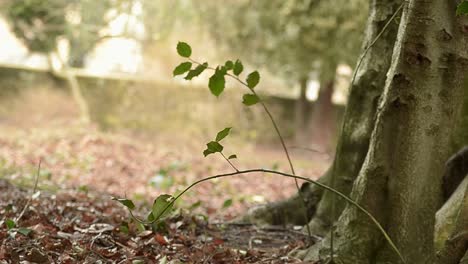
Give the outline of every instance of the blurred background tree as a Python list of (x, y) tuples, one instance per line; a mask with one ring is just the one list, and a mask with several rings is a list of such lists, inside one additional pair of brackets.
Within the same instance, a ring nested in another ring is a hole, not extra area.
[[(88, 68), (90, 55), (102, 44), (115, 39), (133, 40), (141, 55), (141, 61), (131, 63), (137, 71), (151, 77), (170, 77), (170, 70), (177, 61), (176, 55), (168, 51), (176, 40), (185, 40), (193, 43), (194, 48), (203, 51), (199, 54), (213, 61), (235, 56), (248, 63), (247, 67), (261, 67), (271, 72), (263, 80), (265, 91), (275, 93), (281, 90), (289, 90), (288, 94), (296, 93), (294, 116), (295, 124), (287, 130), (295, 132), (296, 142), (307, 145), (313, 144), (331, 146), (337, 121), (332, 100), (334, 90), (347, 85), (336, 85), (338, 67), (345, 65), (353, 65), (358, 53), (368, 5), (364, 0), (336, 1), (332, 4), (316, 0), (294, 0), (288, 1), (244, 0), (211, 1), (177, 0), (172, 1), (158, 0), (20, 0), (16, 1), (8, 0), (2, 9), (15, 34), (25, 45), (29, 51), (46, 54), (63, 54), (63, 67)], [(86, 103), (73, 76), (68, 76), (69, 83), (83, 114), (89, 116)], [(307, 89), (318, 82), (320, 87), (316, 101), (312, 106), (307, 99), (313, 89)], [(113, 30), (117, 20), (120, 24), (121, 30)], [(65, 42), (66, 50), (58, 47)], [(284, 105), (284, 109), (292, 107), (289, 103)]]
[[(332, 98), (337, 68), (340, 64), (353, 65), (358, 56), (365, 22), (367, 15), (367, 2), (363, 0), (335, 1), (331, 4), (325, 1), (309, 0), (293, 0), (289, 1), (275, 0), (268, 0), (242, 1), (232, 0), (227, 2), (208, 1), (201, 5), (202, 16), (214, 38), (229, 51), (247, 60), (254, 65), (267, 68), (272, 74), (281, 76), (292, 87), (295, 83), (299, 88), (299, 95), (296, 103), (295, 128), (297, 141), (306, 144), (310, 142), (311, 136), (307, 124), (312, 128), (316, 139), (323, 142), (330, 142), (333, 127)], [(307, 102), (306, 94), (309, 81), (314, 78), (318, 78), (320, 85), (320, 91), (317, 98), (311, 120), (306, 120)]]

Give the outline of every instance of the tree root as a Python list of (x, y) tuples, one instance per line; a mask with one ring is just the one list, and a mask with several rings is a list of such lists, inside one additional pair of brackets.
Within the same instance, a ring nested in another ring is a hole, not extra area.
[(468, 264), (468, 250), (467, 250), (463, 258), (461, 259), (459, 264)]
[[(259, 225), (303, 225), (307, 224), (314, 214), (323, 193), (323, 189), (319, 188), (316, 186), (305, 182), (301, 187), (300, 191), (301, 195), (297, 194), (285, 200), (255, 207), (251, 209), (244, 215), (239, 218), (234, 220), (235, 223), (245, 223)], [(305, 200), (308, 214), (306, 219), (304, 219), (303, 208), (301, 197)], [(317, 181), (324, 183), (327, 179), (327, 173)]]
[(435, 245), (438, 252), (438, 262), (442, 264), (455, 264), (467, 262), (468, 264), (468, 258), (467, 254), (468, 248), (468, 177), (465, 178), (441, 209), (437, 212), (436, 217), (435, 240)]

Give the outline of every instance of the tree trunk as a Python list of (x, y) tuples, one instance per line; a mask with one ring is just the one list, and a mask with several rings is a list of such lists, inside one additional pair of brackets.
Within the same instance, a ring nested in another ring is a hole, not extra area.
[(328, 72), (321, 75), (320, 88), (318, 96), (313, 106), (313, 110), (309, 124), (309, 131), (311, 131), (311, 137), (313, 148), (318, 148), (328, 152), (330, 150), (336, 121), (334, 115), (332, 97), (334, 89), (336, 71), (337, 65), (333, 64), (327, 69), (323, 70)]
[[(351, 88), (348, 100), (348, 104), (343, 120), (343, 125), (338, 142), (342, 147), (337, 150), (332, 166), (336, 166), (335, 171), (336, 176), (335, 188), (345, 194), (349, 194), (353, 183), (361, 167), (367, 152), (376, 112), (377, 104), (385, 83), (386, 73), (390, 65), (392, 51), (396, 37), (397, 23), (392, 23), (379, 38), (362, 60), (362, 63), (356, 74), (356, 79)], [(329, 228), (332, 222), (330, 218), (332, 195), (327, 193), (322, 198), (323, 190), (313, 185), (306, 183), (302, 186), (302, 196), (306, 198), (309, 216), (314, 216), (310, 223), (313, 233), (324, 235)], [(286, 200), (252, 209), (242, 220), (257, 223), (281, 224), (277, 222), (270, 222), (272, 213), (277, 214), (281, 213), (284, 217), (276, 217), (275, 219), (290, 221), (280, 223), (302, 224), (302, 217), (297, 217), (297, 213), (293, 214), (289, 208), (297, 208), (298, 194)], [(370, 13), (366, 28), (366, 33), (363, 45), (364, 48), (369, 47), (401, 4), (402, 0), (370, 0)], [(330, 176), (330, 168), (320, 179), (321, 183), (328, 184)], [(342, 211), (346, 203), (341, 200), (336, 200), (338, 213)]]
[(460, 260), (467, 251), (468, 249), (468, 177), (465, 177), (464, 181), (460, 184), (452, 196), (436, 214), (435, 237), (435, 246), (439, 263), (450, 264), (458, 264)]
[(300, 89), (300, 93), (298, 99), (296, 100), (295, 107), (295, 138), (296, 144), (302, 144), (306, 141), (307, 129), (305, 117), (306, 117), (308, 103), (306, 95), (307, 91), (308, 77), (302, 77), (299, 81)]
[[(370, 137), (373, 127), (377, 105), (385, 83), (386, 73), (390, 65), (391, 58), (388, 54), (392, 53), (397, 31), (397, 23), (392, 23), (369, 50), (367, 55), (362, 60), (361, 67), (357, 69), (356, 78), (351, 87), (348, 103), (344, 116), (342, 130), (337, 144), (342, 146), (337, 149), (333, 163), (336, 179), (334, 187), (341, 192), (348, 195), (361, 167), (368, 149)], [(401, 0), (371, 0), (369, 9), (370, 15), (368, 20), (363, 48), (369, 47), (401, 4)], [(333, 221), (330, 219), (331, 211), (332, 194), (326, 192), (320, 201), (315, 215), (309, 225), (314, 233), (324, 235), (329, 229)], [(336, 200), (337, 216), (342, 211), (346, 204), (343, 200)]]
[[(61, 66), (61, 74), (63, 74), (69, 86), (73, 97), (80, 111), (80, 121), (84, 124), (89, 124), (91, 120), (90, 117), (90, 113), (88, 105), (82, 93), (81, 88), (75, 75), (70, 71), (68, 66), (62, 58), (59, 52), (56, 52), (57, 57), (60, 62)], [(51, 61), (51, 57), (49, 55), (49, 66), (53, 75), (58, 74), (54, 68)]]
[[(461, 105), (463, 97), (463, 79), (466, 74), (468, 63), (468, 37), (466, 26), (455, 19), (455, 1), (423, 0), (411, 0), (404, 9), (392, 58), (392, 64), (387, 74), (387, 80), (378, 111), (367, 155), (352, 190), (352, 198), (369, 211), (382, 223), (408, 263), (421, 264), (435, 263), (434, 244), (434, 234), (435, 214), (442, 200), (441, 187), (444, 163), (449, 156), (452, 127)], [(336, 254), (342, 263), (400, 263), (399, 257), (384, 240), (373, 223), (353, 206), (347, 205), (339, 219), (335, 233)], [(308, 250), (307, 259), (329, 258), (328, 238)]]

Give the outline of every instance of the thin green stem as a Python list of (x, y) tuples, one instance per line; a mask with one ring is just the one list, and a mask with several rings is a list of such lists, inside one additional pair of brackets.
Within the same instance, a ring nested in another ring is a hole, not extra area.
[[(266, 105), (263, 100), (259, 101), (270, 120), (280, 141), (282, 147), (287, 159), (292, 174), (296, 174), (288, 149), (286, 146), (284, 139), (275, 120), (273, 116)], [(306, 201), (302, 194), (300, 190), (298, 179), (295, 178), (294, 180), (296, 188), (302, 204), (303, 208), (303, 215), (305, 222), (308, 222)], [(253, 88), (250, 88), (247, 83), (242, 80), (237, 76), (226, 72), (226, 75), (236, 80), (252, 92), (255, 96), (260, 97)], [(310, 228), (308, 224), (306, 224), (307, 234), (308, 232), (309, 242), (312, 243), (313, 241), (312, 236)], [(201, 63), (196, 61), (191, 58), (187, 58), (192, 62), (199, 65), (203, 65)], [(215, 68), (207, 66), (206, 68), (212, 70), (216, 70)]]
[(227, 157), (221, 152), (219, 152), (222, 156), (229, 164), (237, 173), (239, 171)]
[[(161, 213), (160, 215), (164, 215), (165, 212), (183, 195), (188, 191), (197, 185), (201, 183), (215, 179), (222, 178), (230, 177), (243, 174), (254, 173), (264, 173), (283, 176), (283, 177), (287, 177), (305, 181), (316, 185), (342, 198), (354, 206), (360, 211), (367, 215), (376, 226), (390, 245), (393, 250), (398, 254), (401, 259), (403, 263), (406, 263), (402, 255), (394, 243), (384, 229), (380, 224), (377, 219), (372, 216), (372, 214), (365, 209), (356, 202), (344, 194), (336, 190), (331, 187), (317, 181), (312, 180), (306, 177), (291, 174), (267, 169), (250, 169), (248, 170), (243, 170), (235, 172), (215, 175), (198, 180), (191, 184), (176, 196), (170, 202)], [(131, 210), (129, 210), (130, 214), (141, 224), (151, 224), (159, 220), (159, 217), (155, 216), (155, 220), (151, 221), (145, 221), (138, 218), (134, 216)]]

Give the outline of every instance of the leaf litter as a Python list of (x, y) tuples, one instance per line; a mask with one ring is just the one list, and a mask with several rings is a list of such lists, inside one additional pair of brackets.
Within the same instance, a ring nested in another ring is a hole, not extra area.
[[(253, 177), (249, 175), (228, 180), (211, 182), (197, 187), (182, 199), (174, 213), (162, 223), (145, 228), (133, 221), (123, 206), (112, 200), (112, 196), (136, 198), (136, 214), (143, 217), (151, 209), (150, 202), (159, 193), (175, 193), (187, 184), (206, 176), (227, 171), (231, 168), (221, 160), (203, 158), (201, 144), (172, 142), (166, 137), (163, 141), (173, 148), (165, 148), (136, 139), (117, 135), (101, 134), (94, 129), (72, 127), (73, 132), (61, 130), (50, 130), (45, 133), (27, 132), (15, 134), (11, 137), (0, 137), (0, 164), (2, 168), (0, 184), (0, 263), (231, 263), (301, 263), (288, 255), (289, 251), (305, 246), (306, 236), (292, 229), (283, 227), (260, 228), (248, 225), (236, 225), (226, 222), (253, 205), (285, 198), (295, 191), (294, 182), (270, 177)], [(254, 167), (257, 162), (280, 170), (287, 165), (274, 161), (282, 159), (281, 154), (254, 145), (245, 166)], [(313, 168), (300, 168), (300, 173), (317, 177), (327, 165), (322, 157), (308, 154), (304, 158)], [(32, 197), (31, 191), (35, 167), (39, 159), (43, 160), (39, 191)], [(7, 228), (6, 221), (18, 216), (28, 201), (32, 200), (15, 228)]]

